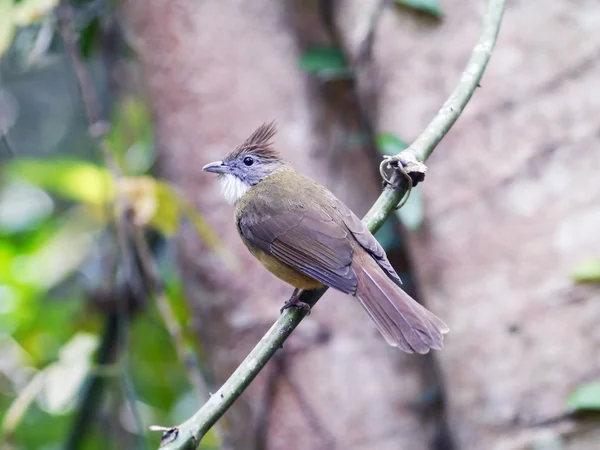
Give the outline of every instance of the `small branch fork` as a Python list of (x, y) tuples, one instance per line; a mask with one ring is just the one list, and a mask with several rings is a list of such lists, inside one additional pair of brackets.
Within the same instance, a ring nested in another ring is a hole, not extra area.
[[(427, 169), (426, 165), (416, 160), (413, 154), (408, 152), (402, 152), (393, 156), (385, 156), (380, 165), (380, 174), (383, 180), (384, 186), (389, 186), (398, 190), (401, 186), (398, 179), (393, 176), (399, 174), (404, 177), (407, 184), (406, 193), (395, 208), (397, 210), (403, 207), (409, 199), (412, 188), (425, 179), (425, 173)], [(392, 175), (388, 175), (387, 169), (393, 169)]]
[[(383, 161), (381, 169), (386, 186), (380, 196), (362, 220), (373, 233), (377, 230), (397, 206), (407, 190), (401, 182), (400, 176), (410, 177), (409, 187), (423, 180), (426, 168), (423, 162), (430, 156), (434, 149), (458, 118), (477, 87), (489, 60), (498, 34), (505, 6), (505, 0), (489, 0), (484, 18), (483, 31), (474, 49), (457, 86), (431, 122), (409, 148), (398, 154)], [(205, 434), (238, 398), (281, 346), (306, 315), (306, 311), (298, 308), (288, 308), (279, 318), (219, 390), (190, 418), (179, 426), (166, 429), (161, 442), (161, 450), (195, 449)], [(303, 291), (297, 298), (312, 307), (325, 292), (326, 288), (312, 291)], [(388, 166), (394, 170), (390, 176), (384, 173)]]

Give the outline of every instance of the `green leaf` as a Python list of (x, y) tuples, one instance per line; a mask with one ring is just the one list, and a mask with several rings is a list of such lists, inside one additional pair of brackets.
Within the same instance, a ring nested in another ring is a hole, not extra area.
[(212, 248), (216, 250), (221, 244), (216, 234), (200, 214), (188, 203), (167, 183), (148, 176), (122, 178), (119, 184), (119, 194), (125, 198), (133, 210), (135, 223), (140, 226), (150, 226), (167, 236), (173, 235), (177, 230), (181, 213), (186, 215), (190, 220), (203, 240)]
[(424, 202), (422, 194), (418, 186), (411, 190), (410, 197), (402, 208), (396, 211), (396, 214), (406, 227), (411, 230), (418, 230), (422, 225), (424, 218)]
[(162, 232), (166, 235), (173, 235), (177, 230), (179, 224), (180, 212), (180, 200), (173, 188), (166, 183), (158, 181), (156, 183), (156, 189), (157, 209), (150, 223), (153, 226)]
[(128, 205), (133, 211), (133, 220), (139, 226), (150, 226), (168, 236), (172, 235), (176, 232), (179, 219), (179, 200), (170, 186), (149, 176), (140, 176), (136, 177), (128, 177), (120, 179), (118, 184), (119, 197), (125, 199)]
[(75, 398), (90, 366), (91, 355), (97, 346), (97, 337), (84, 333), (78, 333), (60, 349), (59, 360), (51, 364), (41, 371), (37, 373), (21, 391), (6, 412), (2, 425), (3, 431), (11, 435), (21, 422), (33, 401), (37, 398), (40, 405), (47, 411), (53, 414), (62, 414), (72, 409)]
[(107, 170), (99, 166), (79, 160), (34, 160), (23, 159), (15, 160), (6, 167), (9, 175), (28, 182), (44, 189), (61, 195), (73, 200), (98, 205), (103, 204), (114, 199), (114, 185), (111, 177)]
[(600, 380), (591, 382), (580, 387), (570, 394), (567, 400), (567, 406), (570, 411), (580, 411), (584, 410), (588, 411), (592, 410), (596, 411), (600, 411)]
[(116, 157), (120, 165), (126, 173), (133, 175), (145, 173), (154, 162), (155, 158), (153, 140), (151, 113), (147, 104), (136, 97), (130, 95), (119, 100), (111, 116), (112, 128), (106, 137), (106, 141), (111, 151)]
[(0, 0), (0, 56), (9, 48), (12, 42), (15, 30), (15, 27), (13, 21), (13, 5), (12, 0)]
[[(173, 348), (169, 334), (163, 326), (156, 326), (162, 321), (155, 311), (149, 311), (132, 322), (127, 332), (131, 333), (130, 345), (137, 350), (130, 353), (132, 375), (136, 388), (136, 392), (141, 400), (162, 409), (170, 408), (175, 396), (182, 394), (189, 385)], [(148, 339), (148, 336), (153, 336), (153, 339)]]
[[(179, 199), (181, 210), (188, 220), (191, 222), (199, 236), (203, 239), (212, 250), (218, 253), (224, 251), (223, 244), (213, 229), (204, 218), (190, 203), (180, 197)], [(224, 257), (224, 254), (220, 255)], [(227, 254), (228, 257), (231, 256)]]
[(39, 225), (42, 221), (50, 216), (54, 208), (54, 203), (48, 194), (43, 190), (30, 184), (21, 182), (14, 182), (12, 183), (7, 183), (0, 192), (0, 233), (14, 233), (34, 228)]
[(600, 282), (600, 259), (592, 259), (581, 262), (573, 269), (572, 278), (577, 282)]
[(199, 236), (201, 237), (211, 250), (215, 252), (221, 259), (232, 271), (239, 272), (241, 269), (239, 262), (234, 254), (225, 247), (214, 230), (199, 212), (185, 199), (180, 197), (179, 199), (181, 211), (194, 227)]
[(73, 408), (75, 399), (81, 385), (84, 381), (87, 373), (91, 366), (92, 356), (98, 345), (98, 336), (83, 332), (79, 332), (61, 348), (58, 361), (54, 362), (44, 369), (44, 385), (39, 397), (39, 402), (43, 409), (53, 414), (64, 414)]
[(99, 41), (100, 33), (100, 22), (99, 18), (94, 18), (84, 27), (81, 30), (79, 38), (80, 44), (81, 53), (84, 59), (88, 59)]
[(58, 4), (58, 0), (23, 0), (16, 4), (13, 13), (13, 19), (16, 24), (22, 26), (28, 26), (48, 16)]
[(391, 133), (382, 133), (376, 136), (376, 143), (379, 151), (384, 155), (392, 156), (406, 149), (408, 146), (405, 142), (399, 139), (398, 137)]
[(339, 48), (327, 46), (315, 46), (307, 50), (302, 56), (300, 60), (300, 66), (303, 71), (315, 75), (327, 78), (346, 78), (351, 76), (351, 71), (347, 64), (345, 56)]
[(58, 0), (24, 0), (20, 1), (8, 0), (0, 0), (0, 57), (9, 48), (12, 43), (17, 26), (27, 26), (40, 20), (48, 16), (52, 11), (54, 7), (58, 4)]
[(442, 18), (443, 14), (442, 8), (439, 0), (395, 0), (395, 3), (399, 5), (408, 7), (428, 14), (433, 16), (437, 18)]
[(94, 218), (87, 208), (80, 206), (74, 206), (64, 217), (65, 225), (56, 230), (39, 249), (25, 257), (18, 260), (18, 277), (21, 282), (36, 286), (41, 289), (50, 289), (57, 285), (80, 266), (94, 248), (94, 235), (103, 223)]

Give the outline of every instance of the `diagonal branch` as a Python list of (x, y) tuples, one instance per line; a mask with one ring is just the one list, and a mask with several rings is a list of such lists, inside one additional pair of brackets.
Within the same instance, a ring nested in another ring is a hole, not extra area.
[[(189, 419), (179, 426), (166, 430), (161, 440), (161, 450), (195, 449), (205, 434), (238, 398), (290, 335), (307, 313), (299, 309), (288, 309), (280, 317), (220, 389)], [(506, 0), (489, 0), (484, 18), (483, 31), (474, 49), (457, 86), (431, 122), (409, 148), (392, 159), (401, 162), (407, 171), (411, 171), (411, 165), (424, 167), (421, 163), (425, 161), (458, 118), (477, 87), (491, 55), (501, 23)], [(406, 192), (406, 188), (398, 187), (399, 175), (397, 171), (392, 177), (392, 184), (387, 186), (362, 221), (374, 232), (384, 223)], [(327, 289), (323, 289), (301, 292), (300, 300), (313, 306)]]

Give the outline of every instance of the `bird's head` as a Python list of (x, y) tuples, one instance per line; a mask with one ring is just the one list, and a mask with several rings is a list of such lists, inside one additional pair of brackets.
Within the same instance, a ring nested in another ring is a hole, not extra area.
[(238, 146), (221, 161), (215, 161), (204, 166), (203, 171), (218, 173), (221, 180), (223, 195), (230, 204), (234, 204), (243, 197), (250, 188), (287, 164), (273, 147), (271, 140), (276, 132), (276, 125), (272, 122), (260, 126), (248, 139)]

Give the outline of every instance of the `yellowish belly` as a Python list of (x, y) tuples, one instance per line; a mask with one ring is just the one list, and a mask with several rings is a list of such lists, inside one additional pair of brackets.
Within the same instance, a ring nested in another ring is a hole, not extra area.
[(285, 264), (273, 257), (261, 251), (254, 251), (252, 252), (263, 265), (268, 270), (280, 279), (295, 287), (296, 288), (309, 290), (318, 288), (324, 285), (320, 282), (299, 272), (291, 267)]

